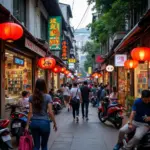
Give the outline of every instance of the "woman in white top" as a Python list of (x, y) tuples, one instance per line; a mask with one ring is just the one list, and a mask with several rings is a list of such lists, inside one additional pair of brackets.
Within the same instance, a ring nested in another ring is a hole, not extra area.
[(72, 106), (73, 112), (73, 118), (75, 121), (75, 117), (77, 122), (79, 121), (79, 111), (80, 103), (82, 103), (81, 91), (80, 90), (77, 86), (77, 83), (74, 83), (73, 86), (72, 90), (71, 88), (71, 93), (70, 102)]
[(70, 91), (66, 84), (64, 84), (63, 91), (64, 101), (65, 105), (68, 109), (69, 112), (69, 103), (70, 95)]
[(110, 104), (115, 103), (118, 101), (118, 95), (117, 88), (114, 86), (112, 90), (113, 90), (109, 97), (110, 101)]

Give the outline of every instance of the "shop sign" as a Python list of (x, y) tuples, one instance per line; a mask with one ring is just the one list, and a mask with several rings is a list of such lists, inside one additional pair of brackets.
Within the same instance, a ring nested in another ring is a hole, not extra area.
[(48, 34), (49, 46), (50, 50), (61, 50), (61, 28), (62, 24), (61, 21), (62, 23), (62, 18), (59, 16), (55, 16), (57, 17), (51, 17), (49, 18), (48, 29)]
[(101, 55), (96, 55), (95, 61), (97, 62), (95, 63), (102, 63), (104, 60)]
[(69, 69), (74, 69), (75, 68), (75, 64), (73, 63), (69, 63)]
[(46, 52), (44, 51), (33, 43), (29, 40), (26, 38), (25, 39), (25, 47), (31, 50), (37, 54), (43, 57), (46, 55)]
[(67, 43), (64, 39), (62, 42), (62, 59), (63, 61), (67, 61), (68, 57), (67, 50), (68, 46), (67, 48)]
[(115, 55), (115, 66), (119, 67), (123, 67), (124, 65), (124, 63), (127, 59), (127, 55), (123, 54), (119, 55), (121, 54), (117, 55), (119, 54)]
[(14, 56), (13, 58), (14, 64), (20, 66), (24, 66), (24, 59)]
[(109, 64), (106, 68), (106, 71), (111, 72), (115, 71), (114, 70), (114, 66), (110, 65)]
[(88, 67), (88, 74), (92, 74), (92, 67)]
[(76, 59), (74, 58), (69, 58), (68, 62), (71, 63), (76, 63)]

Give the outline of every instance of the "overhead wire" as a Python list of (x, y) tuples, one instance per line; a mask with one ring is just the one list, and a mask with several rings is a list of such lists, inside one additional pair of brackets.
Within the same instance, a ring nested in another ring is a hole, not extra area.
[(78, 29), (81, 24), (83, 20), (86, 15), (86, 14), (88, 11), (90, 7), (90, 5), (88, 5), (80, 21), (78, 25), (75, 30), (76, 31)]
[(73, 11), (75, 0), (73, 0), (72, 5), (72, 11)]

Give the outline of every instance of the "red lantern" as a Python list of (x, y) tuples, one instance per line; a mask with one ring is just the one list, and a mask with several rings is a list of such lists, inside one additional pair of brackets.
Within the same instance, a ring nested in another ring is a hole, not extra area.
[(138, 48), (134, 48), (131, 53), (132, 59), (139, 61), (149, 61), (150, 59), (150, 48), (146, 47), (136, 47)]
[(133, 69), (137, 67), (138, 65), (138, 61), (136, 60), (126, 60), (124, 64), (125, 68), (128, 69)]
[(8, 42), (12, 42), (16, 40), (17, 40), (22, 37), (23, 33), (23, 30), (21, 26), (15, 23), (7, 22), (8, 23), (4, 23), (0, 24), (0, 38), (4, 40), (7, 40)]
[(66, 76), (67, 75), (70, 73), (67, 69), (65, 72)]
[(44, 58), (40, 58), (38, 62), (38, 66), (43, 69), (51, 69), (55, 67), (56, 63), (55, 59), (50, 57), (42, 57)]
[(63, 74), (66, 70), (67, 69), (63, 67), (62, 69), (61, 67), (61, 71)]
[(60, 67), (58, 66), (56, 66), (51, 70), (55, 73), (59, 73), (60, 71)]

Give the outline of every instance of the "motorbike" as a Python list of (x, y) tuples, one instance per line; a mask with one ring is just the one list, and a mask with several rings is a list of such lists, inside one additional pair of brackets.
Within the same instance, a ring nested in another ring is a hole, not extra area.
[(54, 97), (53, 100), (53, 110), (55, 114), (59, 114), (58, 113), (62, 108), (61, 101), (58, 97)]
[(7, 111), (9, 108), (11, 111), (10, 116), (11, 122), (10, 127), (12, 136), (15, 136), (16, 138), (17, 143), (19, 143), (19, 140), (20, 138), (23, 134), (24, 133), (27, 121), (27, 113), (25, 112), (18, 112), (16, 111), (17, 107), (18, 109), (22, 108), (18, 105), (14, 104), (7, 104), (6, 107)]
[(92, 106), (95, 107), (97, 103), (97, 97), (96, 96), (92, 96), (91, 99)]
[[(148, 132), (147, 133), (140, 141), (132, 150), (149, 150), (150, 148), (150, 131)], [(130, 139), (131, 140), (132, 139), (135, 133), (135, 131), (134, 131), (130, 133), (125, 135), (123, 140), (123, 144), (121, 148), (119, 149), (121, 150), (121, 149), (126, 147), (126, 146)]]
[(8, 120), (0, 120), (0, 150), (6, 150), (13, 149), (11, 142), (11, 138), (9, 129), (6, 127), (9, 125), (10, 121)]
[(99, 120), (103, 123), (105, 123), (107, 121), (111, 122), (118, 130), (122, 125), (123, 115), (123, 108), (121, 104), (116, 103), (109, 105), (110, 101), (109, 103), (109, 97), (105, 97), (101, 103), (101, 105), (98, 109), (98, 114)]

